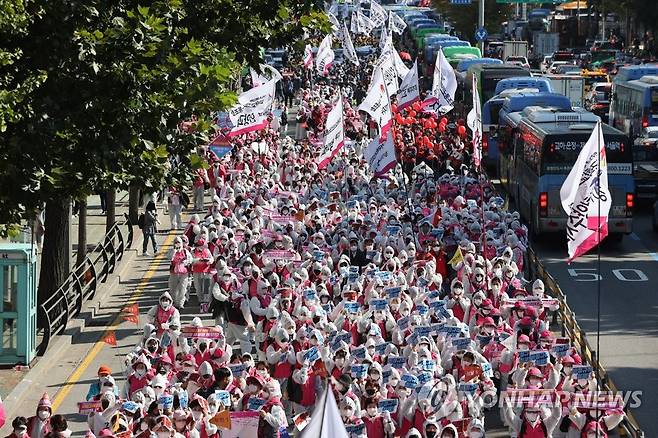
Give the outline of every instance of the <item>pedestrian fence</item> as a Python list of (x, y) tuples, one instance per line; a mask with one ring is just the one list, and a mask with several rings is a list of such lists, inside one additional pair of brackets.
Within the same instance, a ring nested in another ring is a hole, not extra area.
[(70, 319), (79, 314), (85, 301), (93, 298), (100, 284), (106, 282), (110, 274), (114, 271), (126, 250), (130, 248), (133, 242), (133, 225), (126, 214), (123, 222), (115, 222), (95, 248), (88, 252), (83, 262), (73, 268), (63, 283), (55, 292), (55, 293), (37, 306), (37, 354), (41, 356), (45, 353), (52, 338), (56, 335), (64, 332)]
[[(528, 263), (524, 266), (529, 267), (529, 278), (543, 280), (547, 294), (559, 300), (559, 310), (554, 314), (552, 326), (560, 328), (562, 337), (569, 337), (579, 352), (584, 363), (590, 364), (601, 385), (601, 390), (617, 393), (617, 389), (597, 357), (597, 352), (590, 344), (585, 333), (580, 327), (573, 312), (567, 303), (567, 299), (557, 282), (547, 270), (533, 249), (529, 248), (527, 254)], [(620, 436), (636, 438), (644, 438), (644, 433), (627, 406), (626, 409), (626, 417), (618, 427)]]

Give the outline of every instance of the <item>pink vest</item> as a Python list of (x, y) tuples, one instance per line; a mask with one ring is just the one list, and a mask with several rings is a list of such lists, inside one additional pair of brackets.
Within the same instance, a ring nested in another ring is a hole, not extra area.
[(162, 307), (158, 305), (156, 316), (156, 323), (158, 334), (159, 336), (165, 331), (161, 328), (161, 325), (167, 322), (170, 318), (170, 317), (174, 315), (175, 309), (172, 305), (165, 311)]

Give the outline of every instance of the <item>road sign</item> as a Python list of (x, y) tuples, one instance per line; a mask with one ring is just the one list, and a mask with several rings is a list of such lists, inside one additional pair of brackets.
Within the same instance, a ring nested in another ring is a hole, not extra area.
[(456, 5), (470, 5), (472, 2), (472, 0), (450, 0), (450, 3)]
[(486, 40), (486, 39), (488, 35), (487, 31), (485, 28), (481, 27), (482, 28), (478, 28), (475, 32), (475, 36), (476, 40), (480, 42)]

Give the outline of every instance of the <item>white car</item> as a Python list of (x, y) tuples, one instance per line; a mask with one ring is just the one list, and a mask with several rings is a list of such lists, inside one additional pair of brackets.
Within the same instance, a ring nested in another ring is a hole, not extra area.
[(505, 63), (508, 64), (513, 65), (517, 65), (530, 70), (530, 66), (528, 61), (526, 57), (522, 56), (510, 56), (506, 58)]
[(550, 55), (548, 56), (544, 56), (543, 60), (540, 65), (540, 69), (542, 74), (544, 74), (548, 73), (549, 68), (552, 62), (552, 56)]
[(571, 62), (565, 61), (553, 61), (548, 69), (548, 73), (551, 74), (556, 74), (558, 67), (566, 65), (576, 65)]

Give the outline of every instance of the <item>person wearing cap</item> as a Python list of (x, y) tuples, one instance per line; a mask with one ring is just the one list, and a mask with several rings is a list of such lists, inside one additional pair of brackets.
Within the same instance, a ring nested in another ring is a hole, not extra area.
[(11, 424), (12, 426), (12, 433), (5, 438), (30, 438), (28, 434), (28, 420), (22, 416), (18, 416), (14, 418)]
[(50, 418), (52, 414), (52, 405), (49, 397), (47, 393), (44, 393), (38, 403), (36, 411), (36, 415), (28, 418), (27, 430), (30, 438), (44, 438), (51, 431)]
[(173, 304), (173, 300), (169, 292), (163, 292), (160, 296), (157, 304), (152, 307), (147, 314), (147, 321), (155, 327), (158, 336), (162, 336), (165, 330), (169, 330), (169, 321), (173, 319), (180, 321), (180, 314), (177, 308)]
[(261, 393), (262, 398), (267, 400), (259, 412), (260, 417), (258, 427), (258, 437), (269, 438), (274, 438), (279, 436), (280, 429), (287, 427), (288, 423), (281, 399), (282, 395), (278, 380), (271, 379), (265, 383)]
[(202, 307), (202, 311), (205, 311), (210, 304), (211, 299), (212, 277), (211, 273), (214, 260), (212, 254), (206, 245), (206, 241), (202, 238), (198, 238), (192, 252), (192, 263), (191, 268), (193, 276), (194, 285), (199, 305)]
[(157, 243), (155, 237), (157, 230), (157, 226), (160, 222), (158, 218), (157, 211), (154, 201), (149, 201), (143, 214), (143, 222), (141, 227), (143, 234), (143, 255), (148, 255), (147, 249), (149, 240), (152, 242), (153, 252), (155, 255), (157, 252)]
[(174, 306), (180, 309), (184, 308), (187, 292), (189, 285), (189, 278), (190, 266), (193, 261), (191, 253), (183, 246), (183, 240), (179, 237), (174, 238), (174, 248), (171, 256), (170, 263), (169, 288), (173, 299)]
[(545, 407), (526, 403), (520, 413), (516, 414), (511, 403), (503, 403), (502, 409), (504, 417), (518, 438), (551, 438), (561, 418), (561, 407), (559, 403), (553, 403), (549, 406)]
[[(104, 385), (111, 377), (112, 371), (110, 367), (106, 365), (101, 365), (98, 370), (97, 373), (98, 380), (90, 384), (86, 397), (87, 401), (95, 399), (105, 390)], [(115, 385), (114, 392), (117, 397), (119, 394), (118, 389)]]

